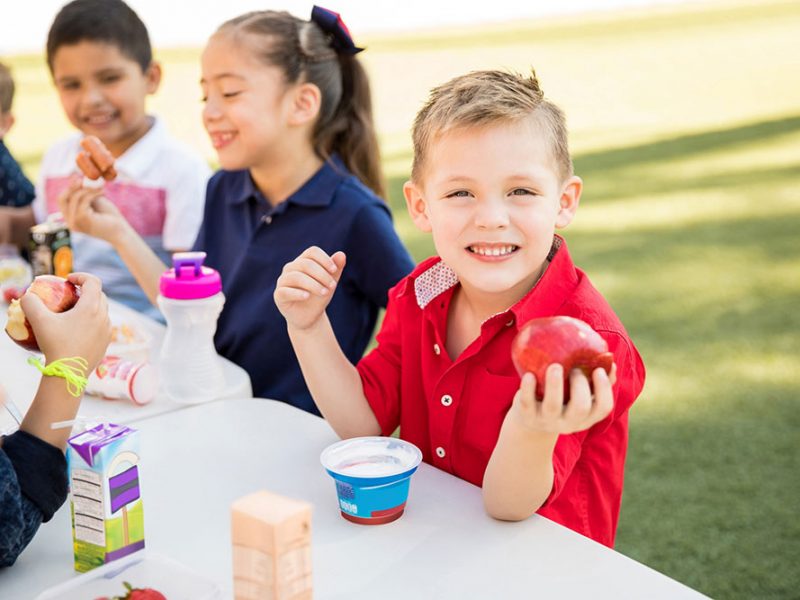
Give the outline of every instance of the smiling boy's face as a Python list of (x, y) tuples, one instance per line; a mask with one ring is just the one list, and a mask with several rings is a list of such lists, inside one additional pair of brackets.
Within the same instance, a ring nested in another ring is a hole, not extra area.
[(119, 156), (145, 134), (150, 129), (150, 121), (145, 112), (145, 97), (157, 90), (160, 80), (160, 68), (154, 62), (144, 73), (136, 61), (124, 55), (116, 45), (86, 40), (74, 44), (59, 47), (54, 54), (52, 62), (53, 77), (63, 109), (71, 124), (87, 135), (96, 135), (115, 156)]
[(432, 233), (437, 252), (445, 263), (455, 271), (466, 294), (478, 300), (507, 308), (523, 297), (542, 273), (552, 244), (555, 229), (567, 226), (575, 215), (582, 186), (581, 180), (574, 176), (564, 181), (559, 177), (546, 135), (533, 117), (524, 120), (472, 127), (458, 128), (432, 138), (427, 151), (421, 181), (407, 183), (404, 190), (409, 211), (418, 228)]

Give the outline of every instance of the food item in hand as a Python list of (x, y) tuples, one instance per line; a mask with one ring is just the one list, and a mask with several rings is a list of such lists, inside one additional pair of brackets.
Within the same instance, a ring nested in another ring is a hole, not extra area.
[(23, 287), (10, 285), (11, 286), (2, 286), (2, 292), (3, 298), (5, 302), (10, 304), (14, 300), (18, 300), (24, 293), (27, 287)]
[(512, 359), (521, 377), (526, 372), (532, 372), (536, 378), (536, 394), (539, 399), (543, 398), (545, 375), (548, 366), (555, 363), (561, 364), (564, 372), (564, 397), (565, 403), (569, 398), (569, 377), (572, 369), (580, 369), (592, 385), (591, 374), (596, 368), (600, 367), (610, 374), (613, 363), (613, 354), (609, 352), (607, 342), (586, 323), (578, 319), (564, 316), (532, 319), (523, 325), (512, 343)]
[(85, 136), (80, 143), (83, 151), (78, 154), (76, 158), (76, 163), (87, 178), (94, 180), (98, 179), (102, 176), (105, 180), (110, 181), (114, 179), (117, 175), (114, 165), (114, 157), (100, 140), (94, 136)]
[[(32, 293), (38, 296), (51, 311), (59, 313), (71, 309), (76, 303), (79, 297), (79, 289), (71, 282), (65, 279), (50, 275), (43, 275), (35, 278), (25, 293)], [(8, 318), (6, 326), (6, 333), (17, 343), (24, 348), (33, 351), (39, 351), (39, 347), (31, 326), (25, 315), (19, 300), (13, 300), (8, 308)]]
[(96, 180), (100, 178), (102, 174), (87, 152), (80, 152), (76, 157), (76, 163), (85, 176), (92, 180)]

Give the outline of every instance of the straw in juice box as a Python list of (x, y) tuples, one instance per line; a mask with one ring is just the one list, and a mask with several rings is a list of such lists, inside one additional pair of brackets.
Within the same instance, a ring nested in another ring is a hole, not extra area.
[(128, 427), (114, 424), (102, 424), (74, 436), (68, 441), (67, 458), (69, 473), (75, 568), (78, 572), (84, 572), (132, 553), (144, 547), (144, 523), (139, 474), (138, 432)]

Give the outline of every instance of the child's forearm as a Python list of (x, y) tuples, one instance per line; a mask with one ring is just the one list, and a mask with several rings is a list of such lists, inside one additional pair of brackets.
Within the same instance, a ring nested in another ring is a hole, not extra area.
[(156, 299), (159, 292), (159, 283), (161, 274), (168, 268), (130, 225), (126, 223), (119, 236), (115, 238), (112, 244), (152, 304), (157, 307)]
[(0, 243), (5, 244), (11, 244), (21, 247), (26, 246), (28, 243), (30, 228), (35, 224), (35, 217), (31, 206), (24, 207), (0, 207)]
[(380, 427), (364, 394), (362, 382), (358, 371), (349, 361), (340, 348), (327, 316), (323, 314), (315, 325), (307, 329), (298, 329), (288, 326), (288, 332), (306, 382), (313, 398), (324, 417), (338, 435), (342, 438), (376, 435), (380, 435)]
[(528, 518), (540, 508), (550, 494), (554, 477), (552, 463), (553, 452), (558, 434), (534, 432), (521, 426), (511, 418), (507, 417), (502, 427), (498, 442), (487, 466), (483, 482), (483, 497), (486, 510), (492, 517), (503, 520), (516, 521)]
[(55, 430), (51, 428), (51, 423), (74, 420), (80, 404), (80, 398), (73, 397), (68, 391), (66, 382), (63, 378), (51, 376), (43, 376), (34, 399), (21, 424), (20, 428), (30, 434), (63, 451), (71, 432), (71, 427), (63, 427)]

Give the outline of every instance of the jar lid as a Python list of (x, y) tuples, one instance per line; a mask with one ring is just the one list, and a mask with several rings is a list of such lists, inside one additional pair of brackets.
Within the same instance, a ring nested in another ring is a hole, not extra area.
[(198, 299), (210, 297), (222, 290), (220, 274), (213, 269), (203, 266), (206, 256), (206, 252), (180, 252), (172, 254), (173, 267), (161, 275), (159, 286), (159, 291), (163, 297), (174, 299)]

